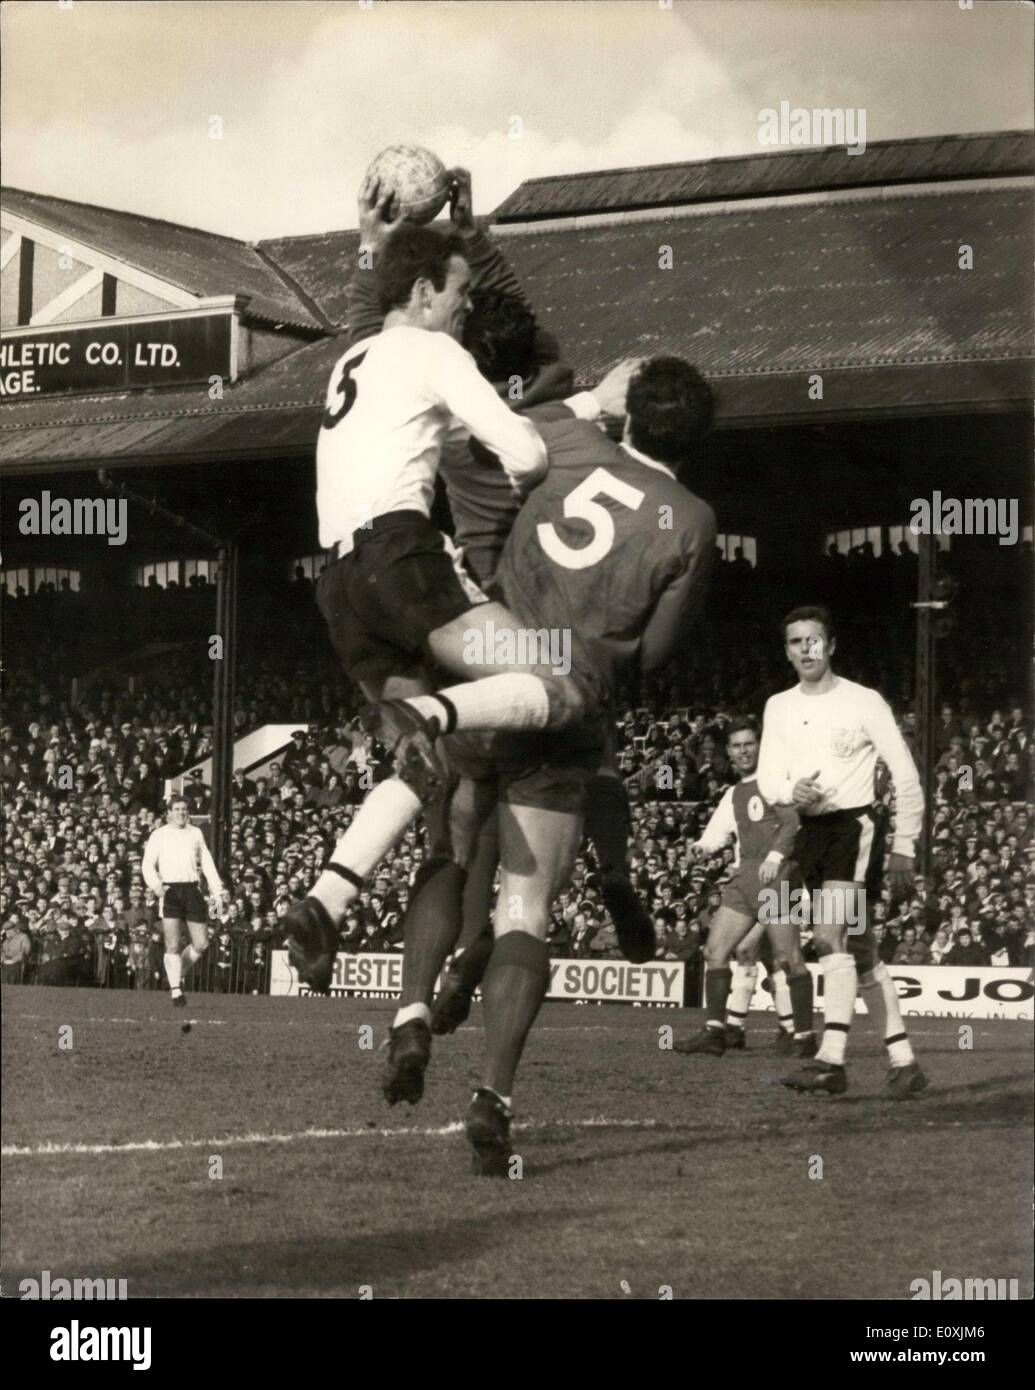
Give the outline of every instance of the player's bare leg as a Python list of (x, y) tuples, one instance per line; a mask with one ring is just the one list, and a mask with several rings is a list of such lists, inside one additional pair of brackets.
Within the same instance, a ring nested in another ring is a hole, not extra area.
[(864, 902), (864, 884), (859, 882), (828, 880), (822, 884), (822, 912), (817, 912), (816, 894), (812, 895), (813, 940), (824, 978), (824, 1029), (818, 1054), (800, 1072), (785, 1078), (783, 1083), (790, 1089), (810, 1093), (838, 1095), (848, 1089), (844, 1062), (847, 1040), (853, 1017), (858, 988), (858, 979), (855, 958), (847, 948), (849, 925), (860, 918), (859, 910)]
[(761, 923), (755, 923), (735, 947), (731, 965), (731, 978), (725, 1016), (724, 1034), (727, 1050), (744, 1050), (746, 1043), (746, 1022), (758, 975), (758, 960), (760, 947), (766, 930)]
[(576, 726), (586, 714), (587, 699), (577, 680), (546, 664), (505, 662), (494, 659), (499, 633), (516, 633), (529, 627), (497, 601), (477, 605), (429, 634), (427, 646), (434, 661), (463, 679), (465, 683), (407, 699), (405, 703), (424, 719), (433, 722), (437, 732), (558, 729)]
[[(601, 874), (601, 897), (612, 919), (623, 955), (635, 964), (652, 959), (655, 941), (649, 914), (629, 879), (627, 863), (628, 838), (631, 825), (628, 796), (609, 755), (587, 787), (584, 800), (585, 834), (591, 840)], [(498, 828), (494, 817), (483, 825), (474, 859), (469, 865), (463, 903), (464, 922), (455, 955), (444, 973), (442, 986), (433, 1006), (432, 1031), (437, 1034), (451, 1033), (467, 1018), (473, 994), (482, 980), (492, 949), (491, 907), (499, 855)]]
[(673, 1044), (673, 1050), (689, 1055), (701, 1054), (722, 1056), (726, 1049), (725, 1026), (725, 1014), (732, 976), (730, 960), (737, 946), (755, 926), (752, 918), (720, 905), (711, 921), (707, 943), (704, 948), (704, 958), (706, 966), (705, 985), (706, 1024), (699, 1032)]
[[(289, 958), (301, 981), (320, 994), (329, 988), (338, 949), (338, 929), (350, 904), (360, 893), (365, 879), (420, 814), (423, 797), (399, 775), (374, 786), (338, 843), (309, 894), (285, 914), (284, 925)], [(363, 681), (364, 693), (371, 699), (400, 699), (429, 688), (429, 683), (420, 671), (409, 675), (391, 676), (376, 686)]]
[(801, 951), (799, 929), (794, 923), (772, 922), (767, 925), (765, 940), (761, 943), (761, 952), (769, 970), (780, 1028), (774, 1050), (808, 1058), (814, 1056), (817, 1049), (813, 1027), (813, 981)]
[(164, 964), (166, 976), (169, 983), (171, 999), (174, 1007), (183, 1008), (187, 1005), (182, 987), (183, 979), (183, 965), (181, 943), (185, 923), (182, 919), (162, 918), (162, 925), (164, 944)]
[(601, 897), (614, 925), (620, 948), (627, 959), (636, 964), (653, 959), (655, 944), (650, 915), (630, 879), (628, 865), (628, 843), (632, 821), (627, 791), (614, 765), (613, 751), (609, 748), (608, 756), (586, 789), (585, 804), (586, 833), (592, 844), (599, 865)]
[(480, 985), (493, 949), (492, 909), (499, 858), (498, 817), (494, 809), (481, 826), (473, 856), (468, 864), (461, 902), (461, 927), (452, 956), (441, 973), (441, 984), (432, 1006), (431, 1030), (434, 1035), (451, 1034), (468, 1018), (474, 993)]
[(389, 1105), (404, 1100), (413, 1105), (421, 1099), (431, 1047), (431, 1005), (436, 982), (457, 940), (461, 924), (461, 906), (467, 862), (473, 853), (481, 823), (495, 810), (495, 781), (479, 782), (462, 779), (446, 798), (429, 807), (426, 813), (431, 837), (431, 855), (419, 874), (404, 922), (403, 992), (388, 1040), (388, 1053), (381, 1086)]
[(209, 931), (207, 922), (188, 920), (187, 925), (190, 941), (183, 949), (180, 956), (182, 969), (181, 985), (191, 969), (204, 954), (209, 944)]
[(491, 1176), (505, 1176), (509, 1168), (512, 1087), (526, 1040), (545, 997), (549, 981), (549, 952), (546, 942), (551, 904), (569, 880), (582, 834), (582, 814), (504, 803), (498, 808), (501, 858), (500, 887), (495, 916), (495, 942), (483, 983), (483, 1011), (486, 1040), (486, 1059), (482, 1083), (470, 1105), (466, 1126), (477, 1172)]

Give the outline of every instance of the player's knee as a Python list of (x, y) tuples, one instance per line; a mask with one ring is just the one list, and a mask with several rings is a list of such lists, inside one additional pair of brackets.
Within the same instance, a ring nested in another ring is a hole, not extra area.
[(821, 959), (828, 956), (841, 953), (843, 949), (839, 941), (832, 939), (828, 936), (817, 933), (814, 938), (813, 944), (817, 957)]
[(717, 969), (726, 966), (729, 960), (729, 953), (718, 946), (709, 942), (702, 948), (702, 955), (708, 969)]
[(545, 942), (548, 928), (548, 920), (544, 914), (541, 919), (538, 914), (532, 914), (519, 920), (497, 919), (494, 929), (494, 935), (497, 940), (512, 932), (520, 932), (540, 942)]
[(736, 948), (735, 957), (737, 964), (745, 968), (753, 968), (757, 963), (755, 949), (751, 946), (747, 946), (741, 945)]

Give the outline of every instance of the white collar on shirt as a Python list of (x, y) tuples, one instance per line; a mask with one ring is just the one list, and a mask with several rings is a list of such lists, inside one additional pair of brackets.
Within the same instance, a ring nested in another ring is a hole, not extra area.
[(676, 479), (673, 470), (663, 463), (652, 459), (648, 456), (634, 448), (629, 442), (623, 440), (621, 447), (634, 459), (644, 465), (664, 473), (671, 478)]

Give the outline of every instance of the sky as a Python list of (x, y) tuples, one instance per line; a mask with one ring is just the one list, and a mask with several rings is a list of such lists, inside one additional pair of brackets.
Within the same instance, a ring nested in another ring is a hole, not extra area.
[(488, 213), (527, 177), (761, 152), (759, 111), (780, 106), (865, 108), (867, 140), (1032, 127), (1034, 6), (1024, 0), (870, 0), (671, 0), (547, 0), (116, 0), (11, 0), (0, 7), (0, 147), (4, 184), (174, 221), (249, 240), (356, 226), (355, 193), (370, 159), (388, 143), (419, 143), (472, 170), (476, 212)]

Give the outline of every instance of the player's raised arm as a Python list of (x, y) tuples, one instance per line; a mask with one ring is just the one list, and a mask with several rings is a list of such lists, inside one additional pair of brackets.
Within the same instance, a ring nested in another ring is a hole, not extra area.
[(530, 308), (529, 300), (520, 282), (507, 261), (498, 243), (491, 238), (485, 230), (478, 227), (474, 219), (470, 171), (462, 168), (448, 170), (450, 181), (450, 217), (454, 230), (464, 241), (464, 254), (471, 271), (473, 289), (498, 292), (513, 296)]
[(377, 256), (400, 221), (394, 214), (394, 198), (390, 189), (382, 187), (378, 179), (368, 173), (359, 191), (357, 208), (359, 235), (356, 265), (350, 285), (348, 310), (349, 346), (380, 332), (383, 328), (384, 316), (378, 298), (375, 269)]
[(888, 767), (895, 793), (895, 830), (891, 853), (912, 859), (921, 827), (924, 807), (923, 793), (918, 774), (909, 749), (898, 727), (890, 707), (877, 691), (871, 689), (869, 706), (864, 717), (864, 727), (878, 755)]
[(781, 707), (771, 697), (767, 702), (763, 716), (763, 726), (757, 772), (757, 781), (762, 797), (772, 805), (787, 806), (793, 804), (794, 781), (790, 774)]

